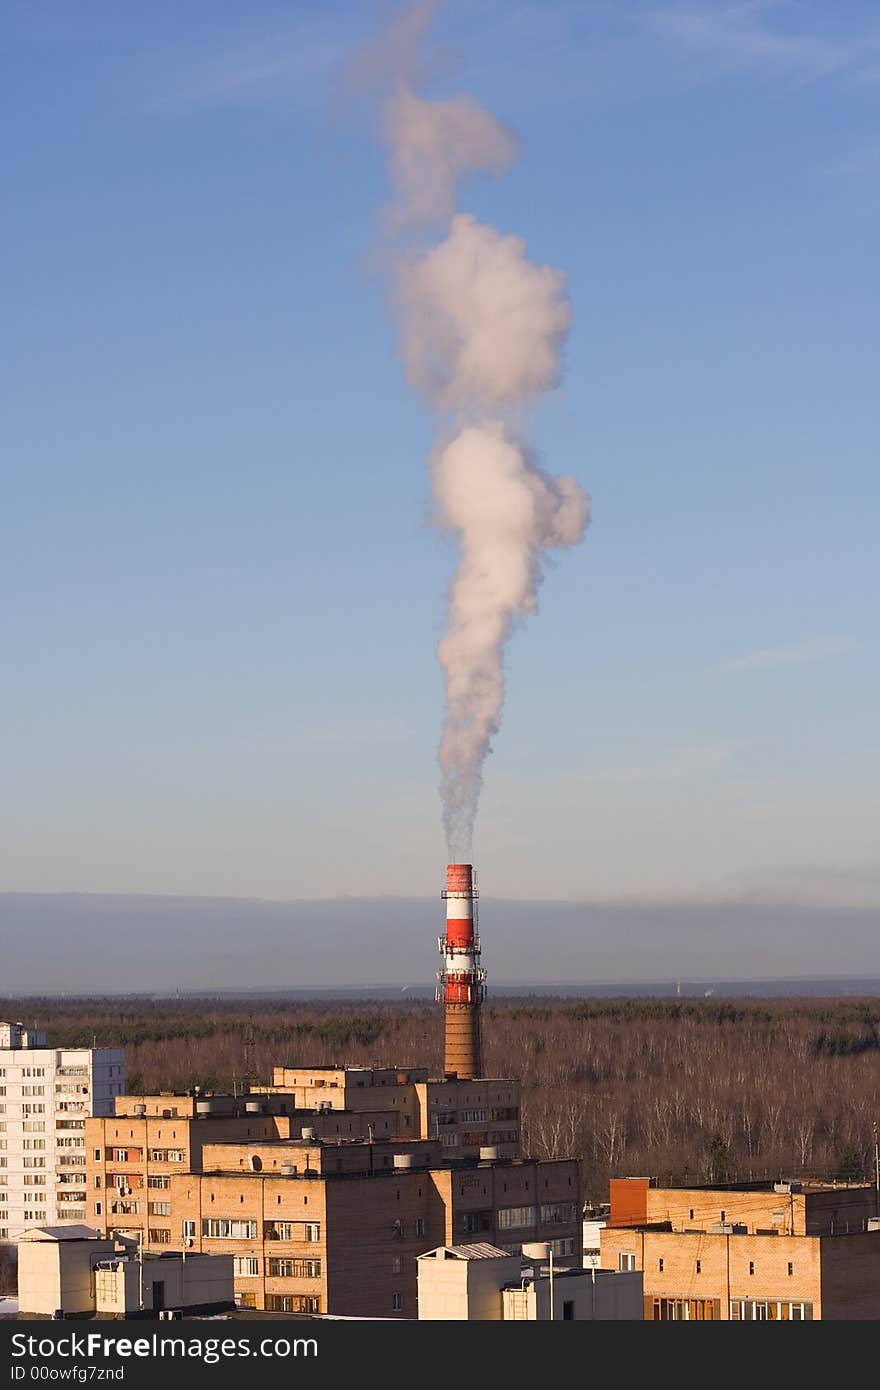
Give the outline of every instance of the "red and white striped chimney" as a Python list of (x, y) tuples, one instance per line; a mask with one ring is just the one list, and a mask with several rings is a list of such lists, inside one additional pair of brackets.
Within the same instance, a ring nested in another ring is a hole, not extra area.
[(437, 997), (445, 1006), (445, 1073), (465, 1078), (481, 1077), (483, 1070), (481, 1026), (481, 1007), (484, 997), (486, 972), (480, 967), (480, 944), (476, 929), (478, 892), (476, 888), (473, 866), (469, 864), (448, 864), (446, 887), (442, 895), (446, 902), (446, 935), (437, 941), (445, 964), (438, 974)]

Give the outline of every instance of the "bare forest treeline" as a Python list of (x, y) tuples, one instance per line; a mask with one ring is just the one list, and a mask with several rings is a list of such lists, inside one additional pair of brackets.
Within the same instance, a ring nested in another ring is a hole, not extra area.
[[(631, 999), (566, 1001), (523, 997), (494, 1003), (483, 1011), (486, 1075), (519, 1077), (522, 1085), (524, 1151), (538, 1157), (579, 1157), (587, 1199), (606, 1201), (609, 1176), (643, 1173), (671, 1183), (705, 1183), (765, 1177), (817, 1176), (874, 1180), (874, 1124), (880, 1116), (880, 999), (683, 1000)], [(428, 1066), (434, 1076), (442, 1070), (442, 1017), (437, 1007), (423, 1002), (226, 1000), (30, 1000), (6, 1001), (7, 1015), (47, 1029), (51, 1045), (124, 1045), (128, 1092), (260, 1086), (277, 1064)]]

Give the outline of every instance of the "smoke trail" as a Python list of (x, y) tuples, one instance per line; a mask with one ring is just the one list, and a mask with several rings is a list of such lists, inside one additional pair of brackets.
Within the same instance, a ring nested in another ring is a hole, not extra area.
[[(518, 616), (535, 613), (545, 551), (578, 544), (589, 521), (589, 498), (573, 477), (552, 478), (538, 468), (516, 428), (523, 407), (559, 384), (563, 343), (572, 316), (562, 273), (530, 262), (521, 239), (500, 232), (457, 210), (459, 185), (469, 174), (500, 174), (520, 152), (517, 137), (467, 95), (433, 101), (417, 93), (418, 47), (435, 5), (407, 4), (373, 56), (394, 86), (385, 107), (383, 129), (396, 196), (385, 223), (398, 248), (394, 261), (394, 298), (405, 374), (437, 413), (439, 442), (430, 461), (438, 523), (457, 535), (461, 557), (450, 587), (448, 629), (437, 649), (445, 680), (446, 704), (439, 752), (443, 814), (451, 862), (469, 861), (484, 760), (500, 723), (505, 691), (502, 653)], [(431, 246), (414, 248), (405, 236), (418, 227), (443, 228), (446, 236)]]

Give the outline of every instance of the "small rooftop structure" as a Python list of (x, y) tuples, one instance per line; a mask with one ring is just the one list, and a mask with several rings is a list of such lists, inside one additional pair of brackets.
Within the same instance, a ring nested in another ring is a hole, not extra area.
[(554, 1268), (549, 1262), (550, 1248), (544, 1242), (521, 1247), (521, 1254), (487, 1244), (441, 1246), (418, 1257), (418, 1312), (419, 1320), (643, 1320), (643, 1276), (641, 1271), (594, 1270), (562, 1264)]
[(87, 1225), (34, 1227), (21, 1236), (18, 1255), (18, 1306), (23, 1312), (47, 1316), (146, 1317), (169, 1308), (194, 1312), (220, 1312), (234, 1307), (233, 1255), (173, 1252), (138, 1259), (132, 1241), (125, 1241), (123, 1250), (112, 1237), (105, 1238)]
[(422, 1258), (469, 1260), (486, 1259), (511, 1259), (511, 1253), (490, 1244), (482, 1243), (463, 1245), (438, 1247), (432, 1251), (426, 1253)]
[(36, 1227), (29, 1228), (18, 1237), (18, 1242), (63, 1242), (93, 1240), (101, 1238), (101, 1232), (96, 1229), (84, 1224), (72, 1224)]

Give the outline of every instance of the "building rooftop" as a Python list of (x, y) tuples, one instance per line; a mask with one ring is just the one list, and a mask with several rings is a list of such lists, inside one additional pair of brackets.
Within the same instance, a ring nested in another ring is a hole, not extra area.
[(18, 1237), (19, 1241), (77, 1241), (99, 1239), (103, 1239), (100, 1231), (83, 1224), (70, 1224), (72, 1225), (32, 1227), (25, 1230), (22, 1235)]
[(511, 1258), (511, 1253), (487, 1243), (438, 1247), (418, 1257), (420, 1259), (448, 1259), (465, 1260)]

